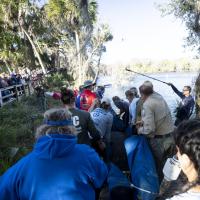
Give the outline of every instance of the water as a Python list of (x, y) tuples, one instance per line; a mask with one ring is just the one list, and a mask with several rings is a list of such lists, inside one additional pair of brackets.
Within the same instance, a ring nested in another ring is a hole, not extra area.
[[(174, 119), (174, 113), (175, 109), (180, 101), (180, 99), (173, 91), (170, 86), (167, 85), (140, 75), (136, 75), (136, 76), (132, 75), (134, 76), (130, 78), (124, 76), (124, 79), (118, 79), (117, 76), (113, 77), (101, 77), (100, 80), (101, 83), (106, 84), (111, 83), (113, 87), (107, 88), (106, 89), (105, 96), (111, 98), (116, 95), (125, 100), (125, 94), (124, 94), (126, 90), (132, 87), (136, 87), (139, 88), (139, 87), (144, 81), (148, 80), (152, 82), (154, 87), (155, 91), (162, 95), (168, 104), (172, 114), (172, 115)], [(182, 72), (180, 73), (176, 72), (173, 72), (169, 73), (165, 73), (147, 74), (147, 75), (163, 81), (172, 83), (176, 86), (178, 90), (182, 91), (182, 90), (185, 85), (190, 85), (193, 89), (195, 81), (195, 80), (198, 74), (197, 72)]]

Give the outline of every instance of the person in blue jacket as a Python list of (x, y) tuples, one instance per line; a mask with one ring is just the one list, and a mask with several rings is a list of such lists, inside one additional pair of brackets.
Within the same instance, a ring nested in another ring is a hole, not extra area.
[(37, 129), (36, 136), (37, 140), (32, 152), (20, 160), (0, 177), (0, 199), (3, 200), (81, 200), (95, 200), (95, 190), (101, 187), (107, 176), (107, 169), (104, 163), (93, 149), (86, 145), (81, 144), (77, 144), (77, 138), (76, 138), (70, 112), (67, 109), (62, 108), (58, 109), (52, 109), (45, 112), (44, 117), (44, 124)]
[(188, 120), (192, 114), (194, 107), (195, 103), (194, 99), (191, 95), (191, 87), (189, 86), (184, 86), (183, 88), (183, 92), (179, 91), (172, 83), (168, 83), (168, 85), (172, 87), (173, 90), (182, 100), (180, 104), (177, 109), (175, 125), (177, 126), (184, 120)]

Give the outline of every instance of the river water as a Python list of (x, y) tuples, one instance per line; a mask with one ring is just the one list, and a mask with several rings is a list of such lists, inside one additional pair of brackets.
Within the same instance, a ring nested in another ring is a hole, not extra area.
[[(180, 101), (180, 99), (173, 91), (170, 86), (167, 85), (140, 75), (136, 75), (132, 74), (134, 75), (130, 77), (124, 77), (119, 80), (117, 75), (110, 77), (101, 77), (100, 79), (100, 83), (104, 84), (108, 84), (109, 83), (113, 85), (109, 88), (106, 88), (105, 95), (106, 96), (110, 98), (111, 98), (116, 95), (120, 97), (125, 100), (125, 96), (124, 92), (131, 87), (135, 87), (139, 88), (139, 87), (144, 81), (149, 80), (153, 83), (154, 89), (157, 92), (162, 95), (168, 104), (170, 108), (173, 117), (174, 119), (174, 111)], [(155, 78), (163, 81), (173, 83), (181, 92), (185, 85), (190, 85), (193, 89), (195, 81), (195, 80), (198, 74), (197, 72), (180, 72), (182, 73), (176, 72), (172, 72), (170, 73), (165, 73), (147, 74), (145, 75), (151, 76)], [(194, 95), (194, 90), (193, 93)]]

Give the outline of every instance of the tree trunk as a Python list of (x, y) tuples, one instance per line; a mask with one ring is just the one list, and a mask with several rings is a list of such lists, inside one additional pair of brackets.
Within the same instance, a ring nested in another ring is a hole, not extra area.
[(77, 55), (78, 59), (78, 85), (80, 86), (82, 83), (82, 75), (81, 62), (80, 47), (79, 35), (78, 34), (76, 30), (75, 32), (76, 46)]
[(4, 62), (9, 73), (10, 75), (12, 72), (6, 60), (4, 60)]
[(25, 29), (20, 25), (21, 28), (24, 33), (27, 37), (34, 51), (35, 55), (38, 59), (40, 65), (44, 74), (46, 74), (46, 70), (43, 63), (41, 58), (39, 54), (33, 41)]

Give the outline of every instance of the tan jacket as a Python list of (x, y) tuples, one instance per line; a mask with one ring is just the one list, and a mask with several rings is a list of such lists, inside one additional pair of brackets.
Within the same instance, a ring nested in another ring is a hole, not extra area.
[(140, 134), (144, 134), (150, 136), (148, 137), (152, 137), (155, 135), (164, 135), (169, 133), (173, 131), (174, 129), (174, 127), (171, 115), (170, 110), (166, 102), (163, 97), (159, 94), (155, 92), (153, 94), (149, 96), (143, 104), (142, 112), (142, 116), (143, 126), (139, 131)]

